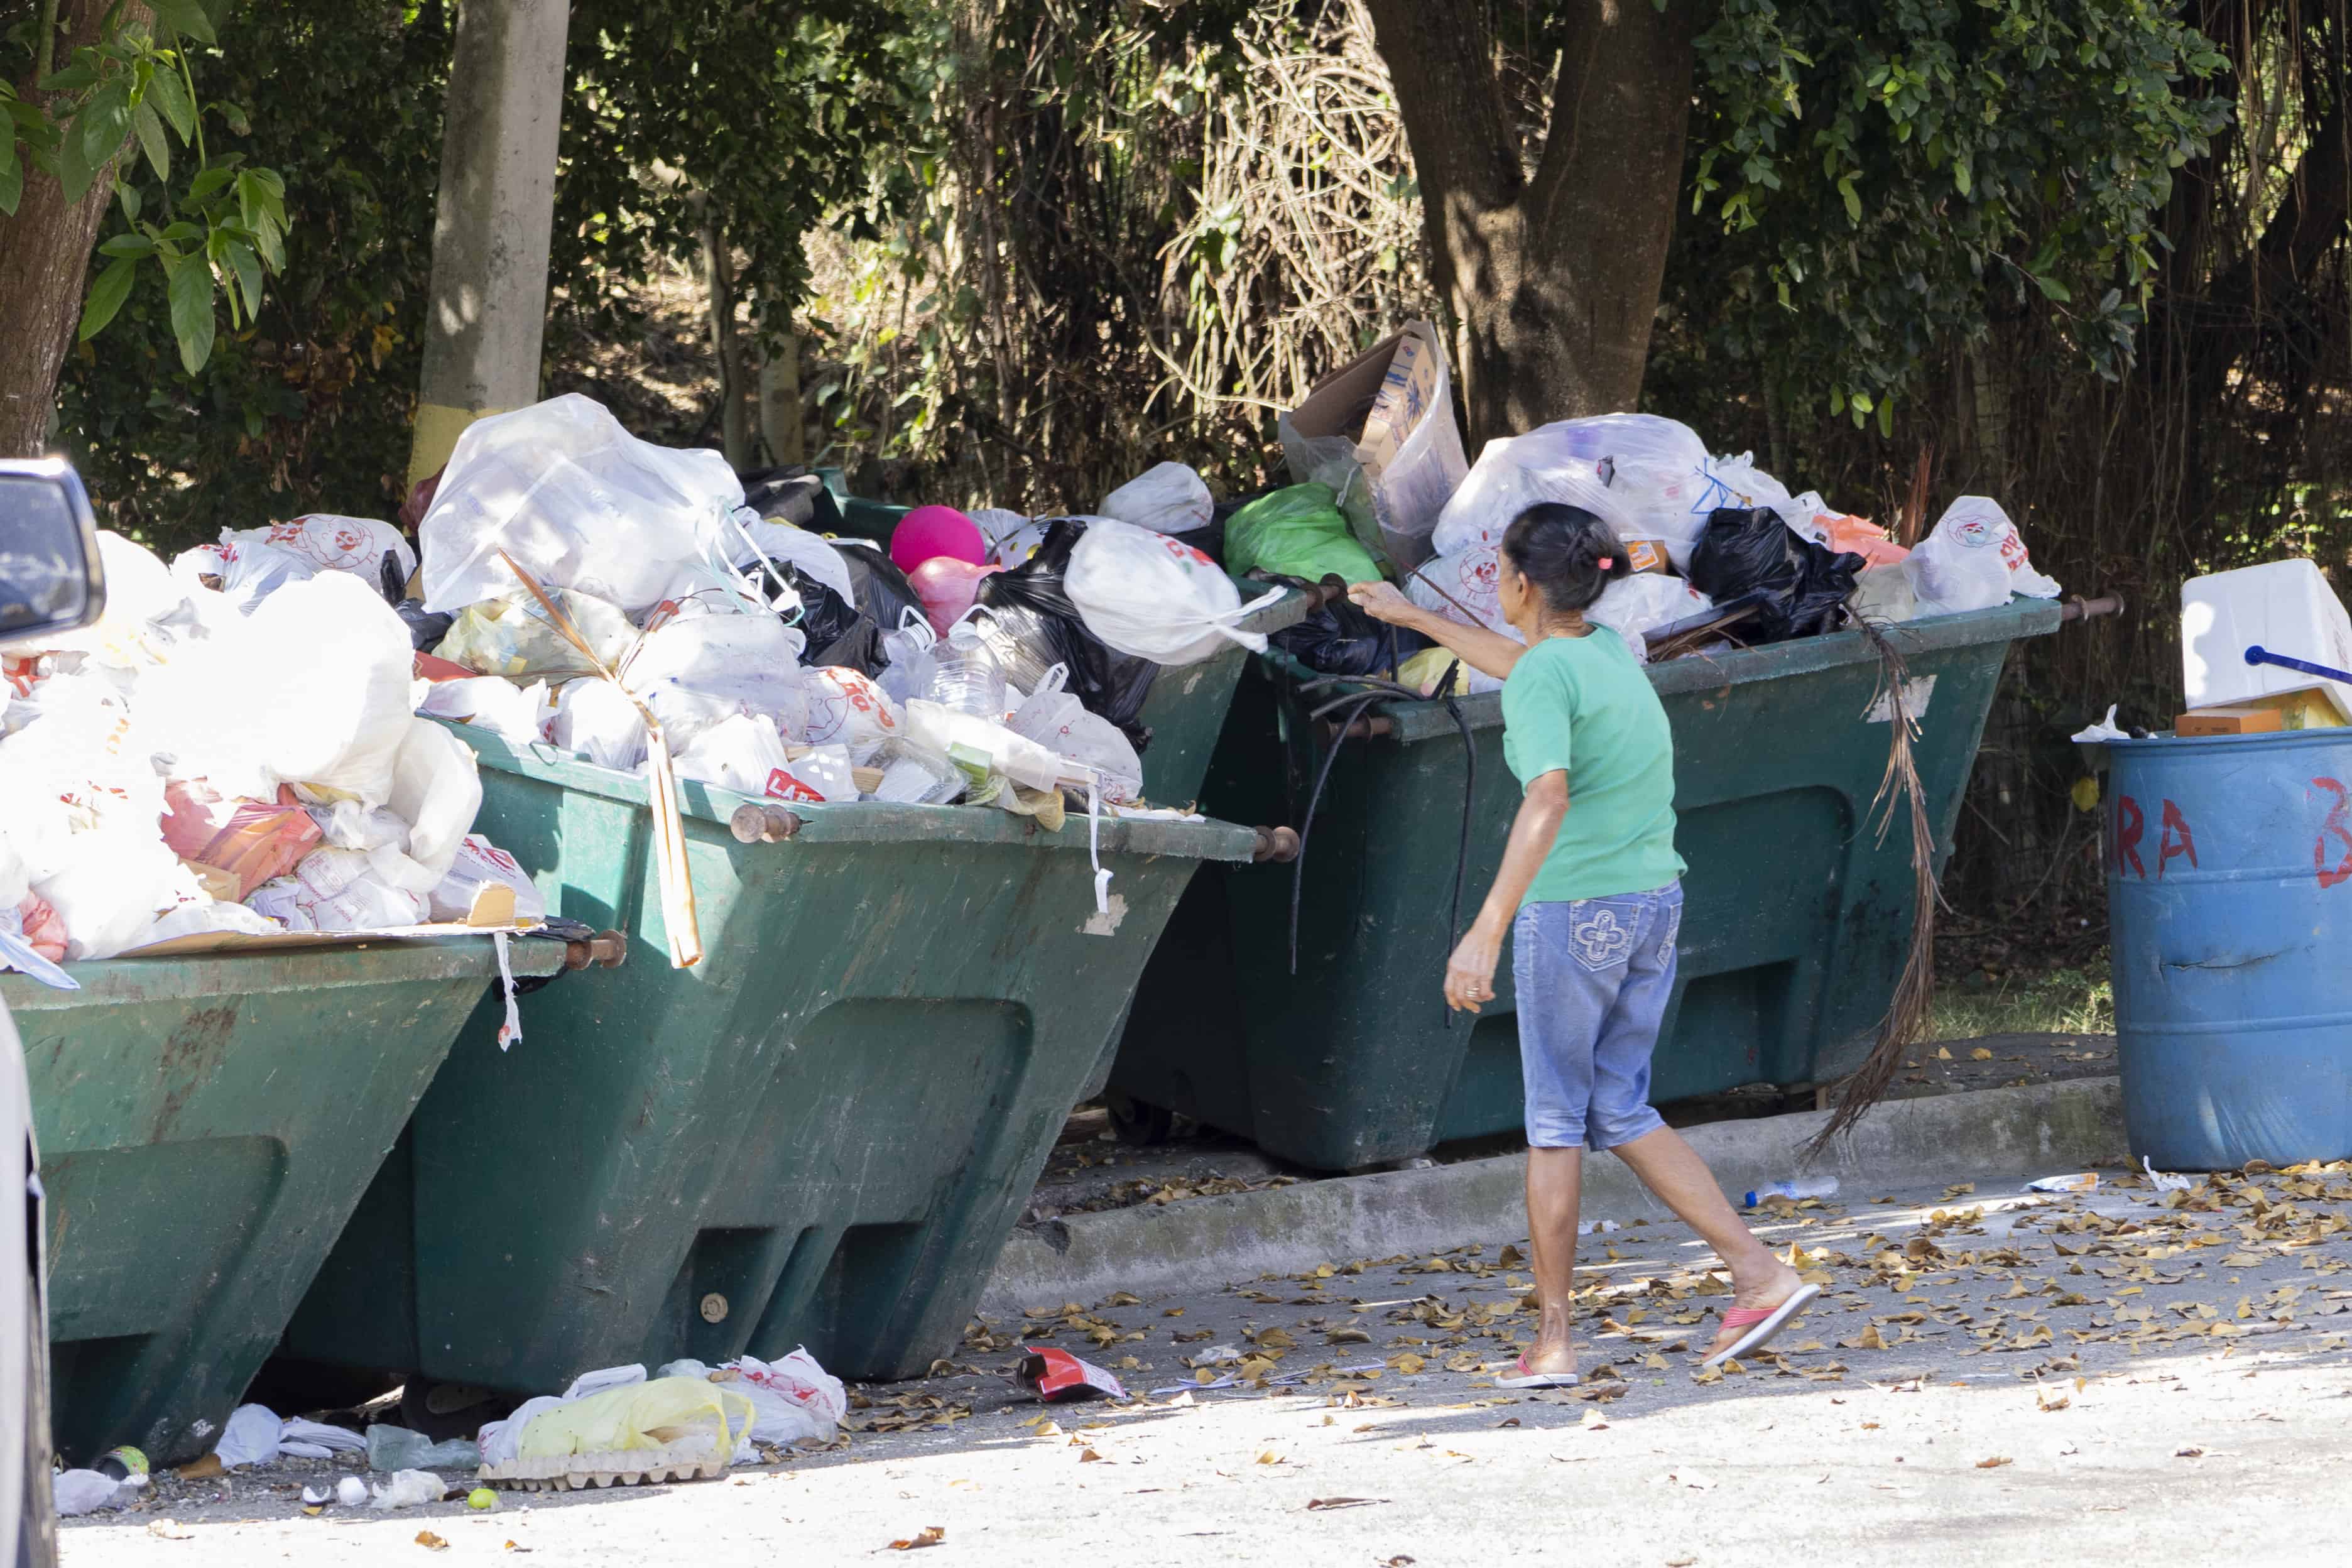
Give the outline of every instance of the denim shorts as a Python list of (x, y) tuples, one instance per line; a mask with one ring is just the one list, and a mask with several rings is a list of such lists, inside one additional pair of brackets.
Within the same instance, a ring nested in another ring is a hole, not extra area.
[(1648, 1101), (1652, 1058), (1676, 972), (1676, 942), (1684, 895), (1678, 881), (1650, 892), (1523, 906), (1514, 924), (1513, 952), (1517, 1019), (1524, 1077), (1526, 1131), (1530, 1147), (1608, 1149), (1632, 1142), (1664, 1125)]

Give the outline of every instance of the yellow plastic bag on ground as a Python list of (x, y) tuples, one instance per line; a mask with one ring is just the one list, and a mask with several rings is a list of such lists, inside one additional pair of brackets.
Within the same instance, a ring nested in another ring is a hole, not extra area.
[(706, 1381), (680, 1376), (657, 1379), (613, 1389), (549, 1409), (532, 1417), (521, 1434), (517, 1458), (526, 1460), (667, 1448), (701, 1436), (710, 1440), (707, 1451), (723, 1460), (730, 1456), (755, 1419), (755, 1408), (747, 1395)]

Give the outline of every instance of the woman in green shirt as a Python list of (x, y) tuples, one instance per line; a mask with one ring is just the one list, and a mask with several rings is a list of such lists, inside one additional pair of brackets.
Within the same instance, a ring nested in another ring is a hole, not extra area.
[(1583, 1149), (1611, 1150), (1713, 1247), (1733, 1275), (1733, 1297), (1706, 1364), (1760, 1347), (1819, 1294), (1751, 1234), (1697, 1154), (1647, 1105), (1651, 1056), (1674, 985), (1684, 863), (1675, 852), (1672, 742), (1666, 716), (1641, 665), (1614, 631), (1584, 616), (1610, 582), (1631, 574), (1625, 551), (1604, 521), (1580, 508), (1544, 502), (1515, 519), (1498, 549), (1497, 586), (1502, 613), (1522, 641), (1421, 610), (1384, 582), (1355, 585), (1350, 598), (1373, 616), (1426, 634), (1485, 674), (1504, 679), (1505, 757), (1525, 791), (1493, 889), (1448, 963), (1444, 990), (1449, 1005), (1475, 1013), (1494, 998), (1493, 979), (1506, 933), (1510, 933), (1529, 1149), (1526, 1194), (1541, 1319), (1537, 1338), (1502, 1386), (1554, 1386), (1576, 1382), (1570, 1321)]

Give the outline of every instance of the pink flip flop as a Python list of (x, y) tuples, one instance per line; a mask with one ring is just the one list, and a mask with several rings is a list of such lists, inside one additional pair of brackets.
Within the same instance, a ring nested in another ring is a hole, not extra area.
[(1530, 1371), (1523, 1353), (1516, 1362), (1517, 1374), (1497, 1374), (1495, 1379), (1496, 1385), (1502, 1388), (1521, 1389), (1559, 1388), (1576, 1386), (1580, 1378), (1575, 1373), (1555, 1373)]
[(1800, 1314), (1820, 1292), (1818, 1285), (1804, 1284), (1777, 1306), (1768, 1309), (1730, 1308), (1724, 1312), (1722, 1321), (1725, 1328), (1748, 1330), (1735, 1343), (1706, 1358), (1701, 1366), (1710, 1369), (1724, 1361), (1759, 1348), (1767, 1343)]

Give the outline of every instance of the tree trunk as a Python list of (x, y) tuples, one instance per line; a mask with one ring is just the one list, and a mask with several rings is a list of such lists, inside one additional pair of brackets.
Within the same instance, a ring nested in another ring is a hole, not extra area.
[(789, 325), (767, 344), (759, 376), (761, 424), (770, 462), (776, 465), (799, 465), (806, 463), (806, 416), (801, 378), (801, 338)]
[(716, 208), (705, 199), (702, 204), (702, 239), (704, 268), (710, 300), (709, 312), (719, 386), (722, 450), (730, 465), (740, 472), (749, 467), (751, 458), (746, 389), (745, 363), (735, 320), (736, 295), (732, 259)]
[(1433, 278), (1457, 319), (1472, 451), (1487, 439), (1551, 421), (1635, 406), (1681, 186), (1693, 71), (1694, 6), (1637, 0), (1576, 0), (1551, 96), (1549, 121), (1536, 159), (1525, 158), (1480, 10), (1412, 0), (1370, 0), (1379, 48), (1391, 71), (1420, 184)]
[[(110, 163), (80, 203), (69, 205), (57, 179), (28, 167), (16, 215), (0, 218), (0, 457), (37, 456), (46, 447), (58, 374), (78, 325), (91, 254), (113, 187)], [(109, 8), (108, 0), (64, 0), (58, 10), (63, 31), (57, 43), (56, 65), (68, 61), (73, 50), (96, 42)], [(16, 85), (27, 101), (43, 102), (29, 76)], [(127, 5), (123, 19), (145, 22), (152, 16), (142, 5)]]

